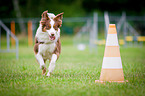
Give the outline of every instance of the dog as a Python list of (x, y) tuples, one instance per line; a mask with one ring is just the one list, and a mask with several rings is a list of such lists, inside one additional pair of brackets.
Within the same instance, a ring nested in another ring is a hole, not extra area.
[(47, 60), (49, 60), (49, 63), (48, 72), (46, 76), (48, 76), (49, 77), (53, 71), (55, 67), (55, 63), (59, 57), (60, 55), (61, 49), (60, 32), (60, 28), (62, 24), (63, 13), (61, 13), (55, 16), (53, 13), (48, 13), (48, 9), (47, 11), (44, 11), (41, 16), (42, 16), (40, 23), (35, 36), (34, 55), (35, 54), (36, 59), (40, 65), (40, 69), (42, 69), (42, 74), (45, 75), (46, 73), (46, 65), (45, 65)]

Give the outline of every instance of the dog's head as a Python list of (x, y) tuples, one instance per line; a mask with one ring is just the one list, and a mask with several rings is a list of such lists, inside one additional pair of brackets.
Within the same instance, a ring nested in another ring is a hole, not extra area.
[(47, 32), (49, 36), (50, 41), (51, 40), (55, 40), (56, 36), (58, 33), (59, 31), (60, 33), (60, 29), (59, 28), (61, 27), (62, 23), (63, 13), (61, 13), (55, 16), (54, 14), (48, 13), (48, 11), (44, 11), (41, 16), (42, 16), (40, 23), (42, 24), (42, 30), (43, 32)]

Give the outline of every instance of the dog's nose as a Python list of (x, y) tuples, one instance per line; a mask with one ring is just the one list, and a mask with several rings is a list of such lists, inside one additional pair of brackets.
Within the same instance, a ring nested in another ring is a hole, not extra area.
[(51, 36), (54, 36), (54, 33), (51, 33)]

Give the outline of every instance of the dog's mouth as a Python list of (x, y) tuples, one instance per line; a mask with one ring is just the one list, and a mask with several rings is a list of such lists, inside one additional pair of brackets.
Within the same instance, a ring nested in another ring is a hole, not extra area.
[(51, 40), (55, 40), (55, 36), (49, 36), (50, 41)]

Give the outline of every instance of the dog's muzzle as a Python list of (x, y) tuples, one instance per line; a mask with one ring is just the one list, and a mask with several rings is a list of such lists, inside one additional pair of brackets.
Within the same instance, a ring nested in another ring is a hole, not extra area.
[(53, 33), (52, 32), (50, 36), (49, 34), (49, 39), (51, 40), (55, 40), (55, 34)]

